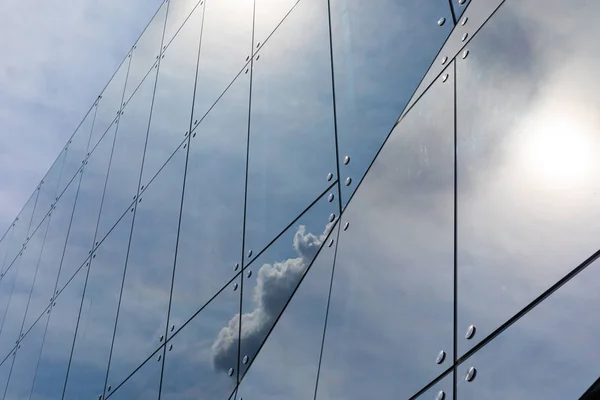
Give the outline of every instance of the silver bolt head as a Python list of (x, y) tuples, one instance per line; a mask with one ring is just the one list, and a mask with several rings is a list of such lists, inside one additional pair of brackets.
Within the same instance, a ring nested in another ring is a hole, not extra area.
[(445, 398), (445, 392), (441, 390), (437, 393), (437, 394), (435, 399), (438, 400), (444, 400)]
[(467, 372), (466, 376), (465, 377), (465, 381), (470, 382), (474, 380), (477, 374), (477, 372), (476, 368), (472, 367), (470, 367)]
[(437, 23), (438, 23), (439, 26), (443, 26), (445, 23), (446, 19), (443, 17), (439, 19)]
[(441, 64), (444, 65), (447, 63), (448, 59), (448, 57), (444, 56), (442, 59)]
[(332, 173), (328, 173), (327, 177), (327, 181), (331, 181), (333, 177), (333, 174)]
[(247, 364), (249, 359), (247, 355), (246, 354), (243, 358), (243, 364)]
[(476, 328), (474, 325), (470, 325), (467, 329), (465, 336), (465, 339), (469, 340), (473, 338), (474, 337), (476, 332)]
[(347, 177), (345, 181), (345, 185), (348, 186), (352, 183), (352, 179), (349, 177)]
[(335, 194), (330, 193), (332, 194), (329, 194), (328, 198), (328, 202), (332, 202), (333, 201), (335, 196), (333, 195)]
[(332, 222), (334, 221), (336, 216), (334, 215), (336, 214), (332, 213), (329, 216), (328, 220), (330, 221), (328, 222)]
[(442, 82), (446, 82), (447, 81), (449, 76), (448, 74), (444, 74), (442, 77)]
[(350, 157), (349, 156), (345, 156), (344, 159), (344, 165), (345, 165), (349, 164), (350, 160)]
[(228, 375), (231, 376), (233, 375), (234, 371), (233, 367), (232, 369), (231, 367), (228, 371)]
[(445, 361), (446, 355), (445, 351), (441, 350), (438, 354), (437, 358), (436, 359), (436, 364), (441, 364)]
[(469, 54), (469, 50), (467, 49), (468, 50), (464, 50), (462, 54), (462, 59), (465, 59)]

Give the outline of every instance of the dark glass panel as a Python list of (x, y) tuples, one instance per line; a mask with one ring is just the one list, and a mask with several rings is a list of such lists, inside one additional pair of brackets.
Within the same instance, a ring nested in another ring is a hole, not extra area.
[(133, 213), (127, 212), (93, 254), (80, 317), (67, 383), (64, 399), (93, 399), (103, 392), (115, 325), (119, 299), (131, 229)]
[(191, 139), (186, 177), (186, 181), (170, 315), (170, 321), (178, 328), (232, 278), (236, 272), (235, 265), (241, 262), (245, 182), (248, 109), (249, 75), (240, 75), (194, 132)]
[(154, 97), (142, 172), (142, 184), (146, 185), (151, 180), (189, 133), (197, 62), (198, 58), (198, 49), (201, 35), (203, 7), (201, 6), (195, 9), (188, 21), (177, 34), (169, 46), (163, 53), (158, 69), (158, 77)]
[[(451, 64), (448, 70), (395, 128), (343, 215), (341, 222), (344, 229), (340, 234), (319, 383), (319, 398), (361, 399), (366, 398), (409, 398), (449, 367), (453, 360), (454, 286), (454, 74)], [(442, 350), (446, 355), (439, 365), (435, 361)]]
[[(256, 357), (251, 358), (242, 352), (240, 361), (242, 366), (250, 365), (240, 386), (238, 397), (250, 399), (276, 400), (287, 399), (313, 399), (315, 392), (317, 375), (335, 251), (338, 227), (336, 227), (303, 278), (299, 286)], [(278, 265), (273, 265), (270, 270), (262, 266), (258, 278), (263, 293), (266, 287), (274, 293), (282, 290), (287, 283), (291, 285), (282, 292), (293, 291), (297, 278), (290, 278), (291, 269), (277, 269)], [(245, 279), (244, 298), (249, 294), (247, 290), (253, 288), (247, 286), (249, 279)], [(284, 295), (280, 300), (284, 304), (288, 296)], [(296, 259), (290, 259), (286, 261), (290, 265)], [(262, 294), (263, 299), (271, 298)], [(330, 239), (335, 241), (329, 246)], [(256, 287), (254, 294), (259, 293)]]
[(187, 147), (181, 146), (178, 150), (149, 186), (139, 196), (134, 218), (134, 224), (126, 268), (125, 276), (108, 376), (108, 385), (116, 387), (164, 342), (176, 246)]
[(252, 106), (250, 130), (246, 226), (245, 241), (247, 250), (260, 251), (317, 197), (329, 186), (328, 173), (336, 173), (331, 74), (328, 40), (327, 0), (307, 0), (300, 3), (259, 51), (255, 57), (252, 88)]
[[(353, 182), (349, 185), (342, 187), (343, 205), (350, 198), (382, 144), (453, 27), (448, 0), (425, 0), (414, 2), (387, 0), (373, 3), (360, 0), (331, 0), (331, 12), (333, 55), (336, 101), (340, 178), (342, 182), (349, 176)], [(343, 159), (350, 156), (350, 162), (346, 165)], [(440, 26), (437, 22), (443, 18), (446, 22)]]
[[(325, 193), (298, 221), (293, 224), (253, 262), (244, 268), (241, 328), (241, 345), (240, 355), (253, 359), (291, 297), (322, 246), (326, 244), (333, 224), (329, 221), (338, 211), (338, 202), (328, 202), (329, 193)], [(240, 363), (240, 373), (246, 372), (247, 364)], [(223, 351), (221, 358), (232, 355)], [(335, 187), (332, 193), (338, 193)]]
[[(600, 30), (595, 17), (600, 11), (600, 4), (583, 1), (570, 2), (568, 8), (558, 1), (525, 0), (516, 2), (505, 2), (468, 45), (469, 56), (457, 59), (457, 193), (458, 215), (457, 233), (458, 289), (458, 349), (461, 356), (597, 250), (600, 232), (598, 198), (600, 190), (600, 121), (596, 105), (600, 100), (597, 89), (589, 83), (595, 80), (600, 62), (589, 55), (598, 53), (600, 46), (588, 38), (600, 36)], [(468, 325), (477, 326), (476, 336), (470, 340), (464, 339)]]
[[(240, 294), (240, 274), (235, 279), (213, 298), (204, 308), (167, 343), (162, 387), (161, 400), (198, 400), (227, 399), (232, 392), (236, 384), (237, 370), (237, 352), (239, 320)], [(224, 348), (230, 353), (230, 357), (222, 358)]]

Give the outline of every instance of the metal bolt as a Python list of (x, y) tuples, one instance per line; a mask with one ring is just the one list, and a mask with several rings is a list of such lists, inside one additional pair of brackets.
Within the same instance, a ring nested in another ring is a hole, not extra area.
[(252, 275), (252, 271), (250, 270), (248, 270), (247, 274), (247, 278), (250, 278)]
[(234, 267), (234, 271), (237, 271), (239, 268), (239, 263), (235, 263)]
[(157, 358), (157, 361), (161, 361), (162, 355), (159, 354)]
[(439, 26), (443, 26), (445, 23), (446, 19), (443, 17), (439, 19), (437, 23), (438, 23)]
[(347, 230), (349, 226), (349, 222), (345, 222), (344, 227), (343, 225), (343, 230), (345, 231)]
[(329, 217), (329, 222), (333, 222), (335, 218), (336, 217), (334, 213), (331, 213)]
[(352, 179), (349, 177), (347, 177), (345, 181), (345, 185), (348, 186), (352, 183)]
[(469, 18), (465, 16), (462, 20), (461, 23), (462, 27), (463, 26), (467, 23), (468, 19)]
[(103, 395), (101, 394), (98, 395), (98, 400), (102, 400)]
[(162, 342), (164, 339), (164, 335), (161, 335), (159, 338), (159, 342)]
[(252, 250), (249, 250), (248, 253), (248, 257), (251, 257), (253, 253)]
[(467, 372), (465, 379), (468, 382), (470, 382), (474, 380), (477, 374), (477, 370), (473, 367), (470, 367)]
[(437, 394), (435, 399), (438, 400), (444, 400), (445, 398), (445, 392), (441, 390), (441, 391), (437, 392), (439, 393)]
[(247, 364), (249, 359), (247, 355), (246, 354), (243, 358), (243, 364)]
[(231, 376), (233, 375), (234, 371), (233, 367), (232, 369), (231, 367), (228, 372), (228, 375)]
[(465, 59), (469, 54), (469, 50), (467, 49), (468, 50), (464, 50), (462, 54), (462, 58)]
[(258, 42), (256, 47), (258, 48), (259, 47), (261, 43), (259, 42)]
[(174, 345), (170, 344), (168, 350), (169, 351), (171, 351), (173, 348), (173, 346)]
[(334, 243), (334, 239), (330, 239), (329, 244), (328, 242), (328, 247), (332, 247), (333, 243)]
[(470, 325), (467, 330), (466, 334), (465, 335), (465, 339), (469, 340), (473, 338), (474, 337), (476, 332), (476, 328), (474, 325)]
[(110, 384), (107, 388), (108, 392), (109, 391), (111, 390), (111, 386)]
[(350, 162), (350, 158), (349, 156), (345, 156), (344, 159), (344, 165), (346, 165)]
[(462, 41), (464, 42), (468, 37), (468, 33), (464, 33), (461, 38), (461, 42)]
[(257, 61), (260, 57), (260, 55), (257, 55), (256, 58)]
[(460, 0), (458, 1), (460, 5), (463, 5), (464, 4), (466, 0)]
[(449, 76), (448, 74), (444, 74), (442, 77), (442, 82), (446, 82)]
[(328, 173), (327, 177), (327, 181), (331, 181), (333, 177), (333, 174), (332, 173)]
[(332, 194), (329, 194), (328, 198), (328, 202), (332, 202), (334, 199), (334, 194), (330, 193)]
[(446, 355), (445, 351), (441, 350), (438, 354), (437, 358), (436, 359), (436, 364), (441, 364), (445, 361)]
[(443, 65), (445, 65), (447, 63), (448, 59), (448, 57), (443, 57), (441, 63)]
[(173, 332), (175, 328), (175, 325), (172, 325), (170, 330), (172, 331), (170, 332)]
[(233, 290), (236, 291), (238, 287), (238, 284), (236, 283), (234, 283)]

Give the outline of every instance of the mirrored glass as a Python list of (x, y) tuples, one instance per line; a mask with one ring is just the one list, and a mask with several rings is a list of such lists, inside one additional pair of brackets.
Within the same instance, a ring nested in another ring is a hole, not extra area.
[(0, 357), (10, 351), (14, 346), (16, 341), (20, 339), (21, 331), (24, 320), (37, 270), (41, 252), (43, 247), (46, 234), (47, 223), (46, 219), (27, 244), (14, 262), (11, 269), (17, 269), (12, 292), (7, 308), (3, 323), (0, 329)]
[(174, 262), (187, 148), (182, 146), (146, 189), (139, 196), (134, 218), (134, 222), (118, 316), (117, 324), (109, 370), (108, 383), (115, 388), (164, 342)]
[(142, 172), (142, 184), (146, 185), (164, 164), (189, 133), (197, 62), (198, 58), (198, 49), (201, 35), (203, 7), (196, 8), (187, 22), (178, 33), (163, 54), (158, 69), (158, 77), (154, 97)]
[(457, 21), (459, 21), (463, 13), (470, 2), (470, 0), (452, 0), (452, 5), (454, 13), (454, 15)]
[(118, 121), (116, 137), (111, 160), (97, 233), (97, 240), (104, 238), (109, 231), (128, 208), (137, 195), (151, 108), (157, 70), (153, 69), (124, 108)]
[(464, 15), (460, 18), (438, 54), (437, 59), (433, 62), (414, 93), (408, 104), (404, 109), (403, 116), (423, 94), (427, 89), (437, 78), (441, 71), (447, 67), (448, 61), (453, 59), (458, 55), (462, 57), (463, 48), (471, 39), (481, 27), (484, 22), (491, 16), (498, 7), (502, 4), (504, 0), (488, 0), (484, 1), (476, 1), (464, 10)]
[(247, 63), (252, 48), (253, 0), (221, 0), (219, 1), (208, 1), (205, 6), (205, 15), (202, 34), (202, 41), (200, 51), (193, 111), (194, 125), (199, 122)]
[[(11, 295), (14, 287), (16, 277), (18, 270), (18, 263), (17, 263), (7, 271), (4, 276), (0, 282), (0, 327), (4, 327), (4, 321), (10, 306)], [(15, 343), (13, 342), (11, 346), (1, 349), (0, 360), (5, 358), (9, 354)]]
[(186, 182), (171, 305), (170, 322), (178, 328), (199, 309), (238, 272), (241, 258), (245, 184), (248, 110), (249, 74), (240, 75), (194, 132), (191, 139), (186, 176)]
[[(8, 381), (11, 368), (12, 368), (13, 362), (13, 358), (12, 353), (8, 358), (7, 357), (1, 365), (0, 363), (0, 389), (3, 393), (7, 385)], [(2, 358), (4, 358), (3, 355)]]
[(32, 217), (35, 208), (38, 192), (37, 188), (25, 204), (13, 223), (11, 238), (7, 250), (4, 270), (8, 269), (22, 249), (29, 237)]
[[(581, 397), (597, 380), (600, 375), (597, 349), (600, 342), (600, 321), (595, 317), (600, 296), (598, 288), (600, 261), (595, 261), (584, 270), (462, 363), (457, 369), (457, 398), (468, 400), (485, 398), (492, 399), (518, 398), (588, 399), (597, 398), (597, 394), (589, 393), (585, 397)], [(467, 373), (472, 366), (477, 372), (471, 383), (465, 380)]]
[[(328, 194), (326, 194), (314, 205), (259, 256), (244, 268), (243, 285), (240, 355), (252, 361), (263, 343), (318, 253), (320, 248), (327, 243), (333, 224), (329, 222), (330, 216), (336, 216), (338, 203), (328, 201)], [(220, 358), (234, 356), (223, 349)], [(248, 366), (242, 362), (240, 366), (240, 373), (244, 373)], [(233, 326), (233, 319), (229, 325)]]
[[(248, 368), (237, 395), (244, 399), (309, 399), (314, 398), (318, 368), (336, 245), (338, 228), (335, 227), (316, 258), (303, 277), (299, 276), (290, 279), (291, 265), (298, 259), (287, 259), (287, 269), (284, 263), (272, 265), (264, 264), (258, 271), (258, 283), (254, 288), (246, 283), (250, 281), (247, 277), (244, 283), (244, 306), (248, 295), (259, 295), (263, 300), (276, 298), (266, 293), (286, 293), (278, 300), (284, 303), (295, 288), (299, 284), (288, 305), (257, 355), (251, 358), (248, 354), (241, 353), (241, 368)], [(329, 240), (335, 241), (329, 246)]]
[[(596, 238), (600, 233), (598, 198), (600, 183), (600, 120), (596, 105), (600, 100), (597, 90), (589, 83), (594, 80), (600, 67), (600, 59), (590, 56), (600, 49), (598, 42), (588, 40), (600, 34), (600, 28), (594, 21), (600, 10), (600, 4), (578, 1), (566, 8), (558, 1), (527, 0), (519, 2), (505, 2), (469, 44), (470, 55), (457, 61), (457, 119), (458, 161), (457, 178), (458, 226), (457, 236), (458, 288), (458, 350), (463, 354), (562, 277), (599, 249)], [(477, 327), (476, 337), (464, 340), (466, 328), (472, 324)]]
[[(400, 2), (393, 0), (378, 1), (374, 4), (360, 0), (331, 0), (331, 15), (334, 74), (336, 94), (337, 129), (339, 148), (339, 165), (342, 182), (349, 176), (353, 183), (342, 187), (343, 205), (350, 198), (423, 76), (453, 27), (450, 8), (447, 0), (428, 0), (416, 2)], [(344, 163), (345, 156), (350, 156), (350, 163)], [(442, 26), (438, 23), (442, 18), (445, 22)]]
[(52, 308), (48, 310), (50, 317), (34, 381), (30, 400), (36, 400), (57, 399), (62, 397), (66, 378), (67, 370), (78, 320), (87, 272), (87, 267), (83, 266), (55, 300)]
[(111, 400), (123, 400), (140, 399), (149, 400), (158, 399), (159, 395), (159, 386), (161, 378), (161, 371), (163, 363), (163, 359), (164, 347), (161, 347), (126, 381), (119, 388), (111, 388), (111, 392), (107, 391), (105, 397)]
[(3, 237), (0, 241), (0, 280), (4, 273), (9, 267), (12, 260), (8, 261), (8, 252), (12, 236), (12, 232), (14, 227), (13, 224), (11, 224)]
[(191, 24), (196, 23), (192, 19), (188, 19), (193, 10), (199, 8), (203, 8), (204, 1), (196, 0), (170, 0), (168, 10), (168, 11), (163, 42), (163, 46), (168, 47), (171, 41), (184, 24)]
[[(290, 12), (298, 2), (298, 0), (279, 0), (275, 1), (271, 0), (255, 0), (255, 7), (254, 40), (256, 49), (267, 40), (267, 39)], [(322, 40), (325, 45), (326, 36), (322, 36)], [(327, 11), (326, 9), (324, 17), (326, 17)], [(293, 38), (298, 39), (300, 35)]]
[(78, 192), (64, 255), (62, 260), (57, 289), (61, 290), (66, 283), (89, 255), (94, 244), (94, 239), (110, 160), (111, 153), (114, 141), (114, 130), (110, 130), (102, 139), (90, 157), (85, 161)]
[(79, 182), (73, 181), (65, 191), (53, 208), (48, 217), (48, 227), (44, 246), (42, 250), (34, 284), (32, 290), (26, 315), (24, 325), (24, 331), (31, 327), (35, 321), (44, 311), (51, 301), (53, 296), (60, 266), (65, 247), (68, 232), (74, 207)]
[(415, 400), (454, 400), (453, 391), (453, 379), (454, 375), (453, 372), (450, 372), (427, 390), (417, 397), (416, 396)]
[(97, 109), (89, 145), (89, 149), (91, 152), (105, 133), (115, 121), (121, 109), (127, 75), (131, 58), (128, 55), (123, 61), (99, 97)]
[(52, 205), (56, 200), (57, 194), (57, 190), (66, 151), (63, 150), (47, 172), (41, 183), (35, 209), (32, 218), (30, 231), (34, 231), (39, 226), (41, 222), (46, 216), (50, 210)]
[[(343, 215), (341, 223), (344, 229), (340, 234), (319, 383), (320, 398), (336, 399), (389, 398), (409, 398), (451, 365), (453, 357), (454, 291), (454, 75), (452, 67), (447, 78), (443, 75), (395, 128)], [(435, 360), (442, 350), (446, 355), (439, 365)]]
[(309, 0), (300, 2), (293, 11), (255, 57), (253, 73), (247, 192), (247, 204), (245, 241), (247, 249), (256, 252), (261, 250), (316, 198), (329, 186), (328, 173), (336, 173), (330, 57), (327, 37), (328, 33), (327, 0)]
[[(192, 400), (227, 399), (232, 392), (236, 384), (237, 374), (237, 355), (241, 283), (239, 274), (220, 292), (186, 325), (168, 342), (163, 377), (161, 399), (166, 400)], [(224, 357), (223, 350), (227, 351), (228, 355)]]
[(133, 212), (127, 212), (93, 254), (80, 317), (67, 382), (64, 399), (93, 399), (103, 393), (115, 324), (121, 287), (133, 216)]
[(5, 400), (13, 399), (17, 400), (24, 399), (28, 399), (31, 391), (36, 370), (42, 347), (47, 325), (48, 318), (48, 314), (43, 314), (42, 318), (39, 319), (32, 328), (19, 343), (6, 392), (4, 398)]
[(127, 103), (136, 89), (146, 76), (158, 59), (162, 44), (162, 40), (165, 23), (168, 2), (164, 2), (159, 9), (136, 43), (133, 47), (131, 59), (124, 96), (124, 102)]
[(87, 155), (88, 149), (88, 145), (95, 116), (97, 103), (95, 103), (93, 107), (88, 112), (69, 141), (66, 146), (66, 152), (57, 193), (58, 198), (64, 190), (74, 178), (82, 166)]

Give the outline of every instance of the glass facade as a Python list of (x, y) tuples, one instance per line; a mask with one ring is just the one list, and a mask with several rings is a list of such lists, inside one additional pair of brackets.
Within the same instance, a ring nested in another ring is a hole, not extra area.
[(299, 0), (166, 0), (88, 111), (42, 181), (0, 239), (0, 399), (158, 399), (171, 400), (224, 399), (548, 399), (593, 398), (600, 385), (600, 321), (594, 312), (600, 299), (600, 223), (600, 96), (593, 84), (599, 70), (600, 5), (587, 0), (423, 0), (419, 1)]

